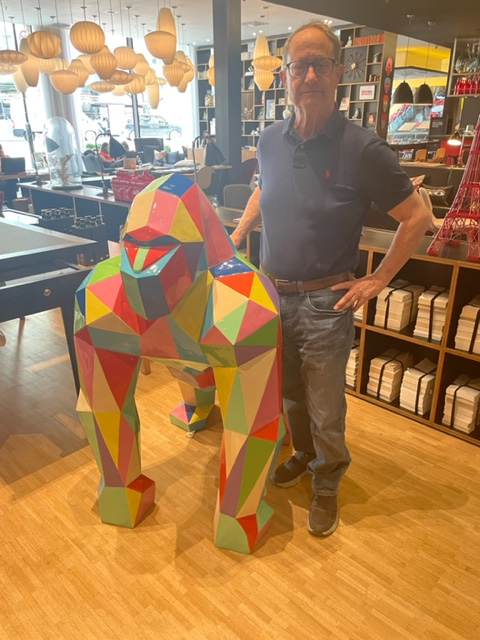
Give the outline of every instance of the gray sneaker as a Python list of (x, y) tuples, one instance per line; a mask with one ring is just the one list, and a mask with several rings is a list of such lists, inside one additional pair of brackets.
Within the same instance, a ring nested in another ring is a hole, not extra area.
[(272, 483), (277, 486), (284, 488), (287, 488), (295, 485), (299, 483), (303, 477), (309, 473), (308, 468), (308, 464), (310, 460), (307, 455), (302, 461), (294, 455), (287, 460), (276, 469), (270, 478)]
[(311, 502), (307, 525), (308, 531), (315, 536), (327, 536), (331, 534), (337, 529), (339, 521), (339, 513), (337, 500), (337, 496), (314, 495)]

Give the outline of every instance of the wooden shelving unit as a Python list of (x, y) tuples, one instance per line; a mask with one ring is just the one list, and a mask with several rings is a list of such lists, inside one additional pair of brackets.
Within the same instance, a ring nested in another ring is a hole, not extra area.
[(386, 138), (388, 126), (388, 118), (392, 93), (392, 83), (394, 67), (397, 35), (362, 26), (356, 26), (340, 30), (340, 39), (343, 45), (341, 61), (344, 65), (344, 72), (339, 84), (337, 92), (337, 103), (343, 115), (351, 121), (376, 132), (381, 138)]

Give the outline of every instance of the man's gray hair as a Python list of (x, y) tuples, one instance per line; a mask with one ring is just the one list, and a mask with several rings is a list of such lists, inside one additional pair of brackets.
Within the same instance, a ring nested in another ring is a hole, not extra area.
[(338, 64), (340, 60), (342, 44), (330, 26), (321, 20), (312, 20), (298, 27), (294, 32), (290, 34), (284, 45), (283, 58), (284, 64), (288, 61), (289, 49), (292, 39), (300, 32), (306, 29), (315, 28), (322, 32), (328, 39), (331, 43), (333, 48), (333, 56)]

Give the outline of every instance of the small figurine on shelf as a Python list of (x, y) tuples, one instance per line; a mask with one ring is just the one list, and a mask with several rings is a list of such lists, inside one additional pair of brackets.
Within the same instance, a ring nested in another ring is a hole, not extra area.
[(347, 43), (346, 41), (345, 48), (350, 47), (354, 46), (353, 45), (352, 37), (350, 36), (348, 36)]
[(360, 107), (356, 107), (354, 111), (353, 118), (354, 119), (360, 119), (361, 117), (361, 109)]

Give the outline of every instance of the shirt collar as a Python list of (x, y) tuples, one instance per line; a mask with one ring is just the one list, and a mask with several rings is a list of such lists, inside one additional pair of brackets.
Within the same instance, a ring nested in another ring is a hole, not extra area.
[[(329, 139), (333, 139), (337, 135), (344, 123), (344, 119), (336, 107), (332, 113), (325, 126), (313, 139), (316, 139), (322, 136)], [(295, 114), (294, 114), (284, 121), (283, 128), (283, 135), (289, 135), (299, 142), (299, 137), (294, 128)]]

